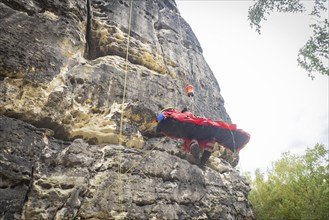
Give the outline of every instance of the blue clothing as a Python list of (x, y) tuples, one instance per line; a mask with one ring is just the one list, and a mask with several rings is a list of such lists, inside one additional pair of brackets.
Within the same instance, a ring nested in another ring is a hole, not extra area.
[(160, 123), (164, 118), (165, 120), (164, 112), (160, 113), (157, 117), (157, 122)]

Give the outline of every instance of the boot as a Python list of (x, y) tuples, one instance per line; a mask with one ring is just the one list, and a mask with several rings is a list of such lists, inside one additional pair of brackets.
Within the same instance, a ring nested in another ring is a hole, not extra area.
[(206, 150), (205, 149), (200, 160), (200, 166), (203, 166), (201, 167), (205, 166), (211, 155), (211, 152)]
[(199, 157), (200, 153), (200, 148), (198, 142), (195, 140), (193, 140), (190, 145), (190, 148), (191, 152), (195, 159), (199, 160), (200, 156)]

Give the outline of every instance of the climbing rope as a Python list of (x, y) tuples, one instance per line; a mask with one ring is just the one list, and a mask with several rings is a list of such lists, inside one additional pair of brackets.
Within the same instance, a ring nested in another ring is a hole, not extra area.
[[(128, 35), (126, 51), (125, 64), (125, 71), (123, 97), (122, 99), (120, 123), (119, 144), (121, 147), (122, 145), (122, 136), (123, 124), (124, 106), (126, 93), (128, 69), (129, 48), (130, 44), (131, 23), (132, 13), (132, 4), (133, 0), (130, 0), (129, 14), (128, 31)], [(123, 213), (123, 203), (122, 205), (123, 197), (123, 189), (122, 184), (123, 186), (122, 175), (122, 152), (121, 148), (119, 148), (118, 153), (118, 200), (120, 213)], [(141, 159), (137, 162), (132, 165), (124, 174), (126, 174), (139, 165), (152, 151), (156, 146), (156, 144), (147, 154), (143, 155)]]
[(234, 149), (233, 153), (236, 153), (236, 147), (235, 138), (233, 133), (232, 130), (229, 129), (230, 132), (232, 137)]
[[(125, 66), (125, 74), (124, 81), (122, 103), (121, 107), (122, 107), (121, 111), (120, 124), (119, 141), (119, 145), (122, 146), (122, 130), (123, 124), (124, 106), (126, 93), (126, 89), (128, 70), (128, 63), (129, 53), (130, 37), (131, 27), (132, 7), (132, 1), (134, 0), (130, 0), (129, 14), (128, 29), (127, 45), (126, 49)], [(122, 152), (121, 148), (119, 148), (118, 153), (118, 200), (120, 213), (123, 213), (123, 207), (122, 202), (123, 198), (122, 177)]]
[[(177, 12), (177, 16), (176, 14), (178, 22), (179, 37), (182, 45), (183, 45), (183, 41), (182, 30), (181, 30), (182, 28), (180, 20), (180, 15), (178, 13), (178, 9)], [(185, 75), (185, 70), (184, 72), (185, 78), (184, 76), (183, 80), (185, 84), (186, 85), (188, 85), (189, 84), (187, 79), (187, 75)]]
[[(190, 63), (191, 72), (192, 77), (189, 76), (190, 80), (187, 80), (188, 76), (186, 74), (183, 78), (183, 82), (184, 82), (186, 86), (188, 86), (190, 85), (189, 81), (193, 81), (190, 79), (194, 78), (193, 64), (193, 59), (190, 59), (189, 50), (188, 48), (187, 51), (188, 49), (187, 53), (189, 60), (192, 60)], [(182, 46), (183, 44), (183, 40), (182, 31), (181, 19), (177, 10), (177, 17), (179, 28), (179, 34), (181, 42)], [(194, 96), (189, 96), (188, 103), (188, 107), (189, 111), (193, 112), (194, 110)], [(194, 80), (195, 83), (195, 78)], [(185, 75), (185, 72), (184, 73)]]

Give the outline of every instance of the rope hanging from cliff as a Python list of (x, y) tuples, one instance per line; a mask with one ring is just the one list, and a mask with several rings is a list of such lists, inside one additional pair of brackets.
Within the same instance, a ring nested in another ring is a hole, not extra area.
[[(183, 44), (183, 38), (181, 28), (180, 16), (177, 10), (177, 16), (179, 31), (179, 35), (182, 46)], [(185, 84), (186, 85), (188, 85), (189, 84), (187, 79), (186, 79), (187, 77), (187, 75), (185, 75), (185, 71), (183, 71), (185, 76), (186, 78), (183, 78), (183, 80)]]
[[(180, 40), (182, 45), (184, 45), (183, 40), (182, 30), (181, 17), (177, 11), (176, 15), (177, 15), (179, 34)], [(189, 111), (194, 111), (194, 96), (195, 95), (190, 95), (188, 92), (188, 98), (189, 96), (188, 103), (188, 107)], [(185, 71), (181, 71), (184, 73), (183, 81), (186, 86), (186, 90), (188, 87), (192, 87), (192, 94), (193, 94), (193, 87), (191, 84), (191, 79), (188, 80), (187, 78), (189, 78)], [(189, 52), (189, 48), (187, 51), (188, 59), (190, 62), (191, 74), (193, 76), (194, 76), (193, 65), (193, 60), (194, 59), (190, 59)], [(194, 80), (194, 84), (196, 82), (195, 78)], [(192, 63), (191, 61), (192, 60)]]
[[(119, 143), (120, 147), (122, 144), (122, 131), (123, 123), (124, 107), (126, 92), (127, 79), (128, 71), (128, 63), (129, 53), (130, 37), (131, 27), (132, 7), (132, 1), (134, 0), (130, 0), (129, 14), (128, 29), (127, 45), (126, 49), (125, 66), (125, 73), (123, 89), (123, 95), (122, 99), (120, 123)], [(121, 147), (118, 152), (118, 200), (120, 212), (120, 216), (122, 212), (123, 214), (123, 207), (122, 203), (123, 197), (122, 176), (122, 152)]]
[(232, 137), (234, 149), (233, 153), (236, 153), (236, 144), (234, 135), (232, 131), (230, 130), (231, 135)]

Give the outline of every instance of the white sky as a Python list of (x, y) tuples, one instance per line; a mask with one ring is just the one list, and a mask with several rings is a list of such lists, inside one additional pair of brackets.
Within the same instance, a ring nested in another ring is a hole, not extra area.
[(183, 18), (188, 22), (203, 48), (203, 55), (215, 75), (220, 86), (226, 109), (232, 120), (239, 127), (251, 134), (251, 140), (247, 146), (240, 151), (240, 170), (244, 172), (249, 171), (253, 173), (257, 167), (264, 171), (271, 166), (274, 161), (279, 159), (282, 153), (289, 150), (293, 153), (304, 153), (305, 147), (312, 147), (317, 143), (322, 143), (328, 147), (328, 126), (329, 122), (328, 113), (328, 91), (329, 77), (317, 74), (315, 81), (307, 76), (307, 72), (297, 65), (298, 50), (305, 44), (312, 32), (308, 26), (312, 21), (308, 14), (272, 13), (267, 20), (262, 22), (261, 36), (251, 28), (247, 19), (248, 8), (255, 2), (251, 1), (191, 0), (176, 0), (180, 12)]

